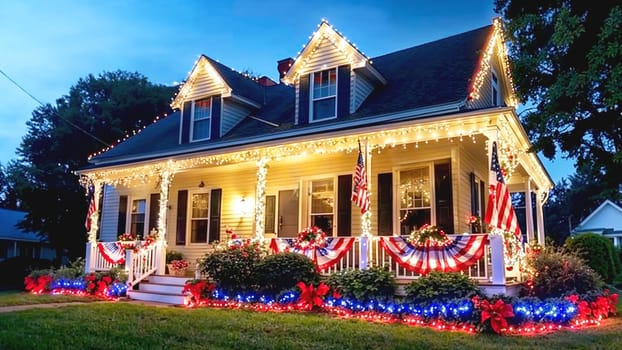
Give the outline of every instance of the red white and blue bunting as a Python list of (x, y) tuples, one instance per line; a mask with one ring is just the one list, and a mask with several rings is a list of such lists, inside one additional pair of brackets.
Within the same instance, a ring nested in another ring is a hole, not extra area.
[(102, 242), (96, 243), (99, 251), (106, 261), (112, 264), (123, 264), (125, 261), (125, 250), (121, 244), (122, 243), (118, 242)]
[(270, 243), (270, 248), (274, 253), (287, 252), (294, 252), (302, 254), (312, 259), (320, 271), (326, 270), (338, 262), (351, 248), (356, 238), (354, 237), (327, 237), (325, 247), (317, 247), (302, 249), (296, 247), (297, 238), (273, 238)]
[(484, 254), (487, 241), (487, 235), (461, 235), (451, 239), (449, 243), (438, 245), (431, 244), (427, 245), (413, 245), (400, 236), (380, 237), (380, 244), (383, 249), (394, 258), (399, 265), (410, 271), (424, 275), (432, 271), (453, 272), (457, 272), (465, 270), (469, 267), (477, 262)]

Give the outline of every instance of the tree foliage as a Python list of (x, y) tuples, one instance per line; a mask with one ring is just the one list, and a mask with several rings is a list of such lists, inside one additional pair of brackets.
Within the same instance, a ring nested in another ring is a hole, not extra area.
[(495, 11), (503, 16), (515, 86), (520, 99), (528, 106), (534, 107), (526, 111), (523, 121), (536, 150), (552, 159), (560, 150), (563, 156), (576, 159), (578, 166), (588, 165), (594, 169), (594, 175), (609, 189), (617, 189), (622, 180), (622, 111), (622, 7), (618, 1), (602, 1), (597, 3), (575, 0), (521, 1), (516, 0), (495, 0)]
[(85, 239), (84, 223), (87, 207), (85, 191), (79, 184), (75, 171), (87, 165), (88, 156), (122, 138), (127, 132), (146, 126), (157, 116), (171, 111), (168, 102), (176, 89), (150, 83), (145, 77), (137, 73), (116, 71), (103, 73), (98, 76), (88, 75), (70, 88), (69, 93), (58, 99), (54, 105), (48, 104), (34, 110), (31, 118), (27, 123), (27, 131), (17, 151), (19, 159), (11, 163), (8, 178), (16, 183), (14, 195), (19, 199), (19, 207), (27, 212), (26, 219), (19, 224), (21, 228), (32, 231), (49, 240), (59, 253), (66, 249), (71, 257), (83, 254)]

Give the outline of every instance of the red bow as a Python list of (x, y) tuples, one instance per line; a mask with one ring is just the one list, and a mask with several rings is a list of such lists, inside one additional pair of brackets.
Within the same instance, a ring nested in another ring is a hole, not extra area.
[(299, 308), (308, 310), (312, 309), (314, 305), (319, 307), (323, 306), (324, 302), (322, 297), (326, 295), (329, 291), (329, 287), (322, 282), (318, 286), (316, 290), (311, 283), (308, 287), (304, 282), (300, 282), (296, 285), (301, 289), (301, 292), (298, 303)]
[(501, 333), (502, 330), (508, 328), (508, 323), (506, 318), (510, 317), (514, 317), (513, 309), (511, 304), (505, 304), (502, 299), (498, 299), (495, 303), (491, 305), (488, 300), (485, 300), (480, 303), (480, 306), (482, 310), (481, 323), (483, 323), (490, 318), (490, 323), (493, 330), (497, 333)]

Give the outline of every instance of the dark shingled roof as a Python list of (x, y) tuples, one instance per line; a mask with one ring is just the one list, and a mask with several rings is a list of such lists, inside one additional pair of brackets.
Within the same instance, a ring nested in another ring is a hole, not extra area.
[(36, 234), (32, 232), (25, 232), (18, 228), (16, 225), (25, 218), (26, 212), (4, 209), (0, 209), (0, 240), (25, 241), (39, 242), (43, 240)]
[[(386, 85), (377, 88), (348, 119), (368, 120), (369, 125), (375, 124), (374, 116), (452, 103), (466, 102), (472, 78), (483, 50), (492, 31), (492, 24), (484, 27), (421, 45), (390, 53), (371, 59), (374, 67), (387, 81)], [(332, 120), (311, 125), (294, 125), (294, 88), (283, 84), (266, 87), (259, 84), (226, 66), (205, 56), (232, 89), (232, 94), (244, 97), (263, 105), (253, 116), (257, 118), (247, 117), (220, 139), (179, 145), (179, 133), (180, 113), (176, 112), (147, 127), (137, 134), (104, 153), (93, 158), (93, 163), (105, 162), (109, 165), (117, 159), (120, 161), (127, 157), (144, 160), (155, 158), (163, 153), (172, 154), (182, 154), (192, 150), (224, 148), (231, 141), (270, 134), (277, 138), (280, 132), (296, 129), (303, 133), (305, 128), (311, 130), (320, 124), (327, 125), (335, 124), (336, 129), (343, 120)], [(279, 125), (275, 126), (260, 120), (266, 121)]]

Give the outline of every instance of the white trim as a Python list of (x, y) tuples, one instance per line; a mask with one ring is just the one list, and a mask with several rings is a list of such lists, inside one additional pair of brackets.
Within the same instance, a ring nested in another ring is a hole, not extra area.
[[(337, 195), (337, 186), (338, 182), (337, 180), (338, 176), (335, 174), (330, 174), (326, 175), (315, 175), (303, 178), (305, 184), (307, 196), (306, 203), (307, 207), (305, 213), (304, 213), (307, 224), (305, 226), (312, 226), (312, 184), (314, 181), (331, 180), (332, 182), (332, 196), (333, 200), (332, 217), (332, 225), (331, 229), (332, 233), (331, 237), (336, 237), (338, 224), (337, 219), (337, 214), (336, 212), (338, 200)], [(316, 213), (322, 215), (330, 215), (332, 214), (326, 213)]]
[[(209, 231), (210, 223), (211, 195), (211, 188), (204, 187), (200, 188), (188, 189), (186, 217), (186, 241), (185, 246), (205, 246), (209, 244), (209, 239), (210, 233)], [(192, 224), (192, 196), (196, 194), (208, 194), (207, 213), (207, 221), (206, 242), (192, 242), (191, 232)]]
[[(310, 82), (309, 87), (309, 123), (321, 122), (323, 121), (336, 119), (338, 114), (338, 92), (339, 82), (338, 71), (338, 67), (333, 67), (310, 73), (309, 78)], [(335, 94), (316, 98), (314, 96), (315, 74), (320, 74), (324, 72), (329, 72), (329, 82), (330, 80), (330, 71), (335, 71)], [(314, 114), (314, 103), (317, 101), (327, 100), (332, 98), (334, 99), (334, 116), (322, 118), (316, 120), (313, 118)]]
[[(209, 140), (211, 137), (212, 126), (213, 116), (213, 96), (197, 99), (192, 101), (191, 106), (190, 120), (189, 133), (189, 142), (195, 142)], [(194, 139), (194, 134), (193, 134), (195, 122), (196, 122), (195, 117), (195, 105), (197, 101), (201, 101), (209, 99), (210, 103), (209, 113), (209, 117), (199, 119), (199, 121), (209, 120), (209, 128), (208, 137), (199, 139)]]
[(124, 233), (131, 233), (132, 221), (132, 214), (133, 202), (143, 200), (145, 203), (145, 208), (144, 217), (145, 215), (143, 226), (143, 232), (135, 232), (135, 234), (143, 236), (148, 232), (147, 228), (148, 220), (148, 201), (146, 197), (141, 195), (142, 196), (132, 196), (128, 195), (128, 204), (126, 210), (126, 225)]
[[(430, 197), (429, 199), (430, 217), (430, 222), (427, 224), (436, 225), (436, 201), (435, 186), (434, 161), (424, 161), (422, 162), (412, 162), (408, 164), (403, 164), (393, 167), (392, 171), (395, 182), (393, 186), (394, 190), (393, 197), (393, 222), (394, 232), (401, 232), (400, 218), (402, 209), (411, 210), (407, 208), (402, 208), (400, 204), (402, 198), (401, 197), (400, 190), (401, 172), (423, 168), (427, 168), (428, 172)], [(422, 207), (419, 209), (425, 209), (429, 207)]]

